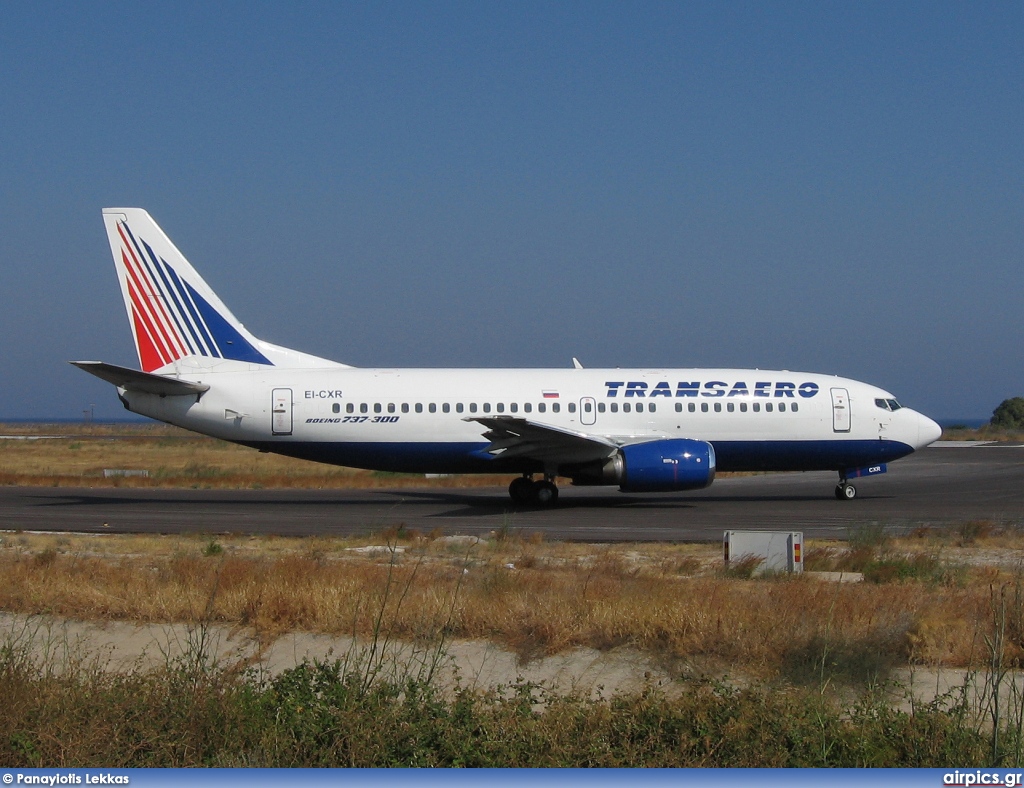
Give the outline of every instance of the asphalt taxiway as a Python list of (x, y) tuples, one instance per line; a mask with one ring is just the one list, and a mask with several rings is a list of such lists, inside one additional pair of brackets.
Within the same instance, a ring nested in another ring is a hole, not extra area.
[(558, 506), (550, 510), (514, 507), (503, 488), (348, 490), (191, 490), (90, 488), (0, 487), (0, 530), (145, 533), (238, 533), (295, 536), (364, 534), (401, 525), (425, 533), (485, 535), (504, 528), (525, 535), (538, 532), (548, 539), (596, 542), (720, 540), (725, 529), (802, 530), (806, 537), (845, 538), (851, 529), (871, 522), (901, 528), (979, 520), (1024, 524), (1024, 446), (989, 445), (929, 448), (891, 465), (886, 475), (856, 480), (859, 494), (855, 501), (837, 501), (832, 494), (838, 477), (829, 471), (720, 478), (706, 491), (674, 494), (621, 494), (613, 488), (562, 488)]

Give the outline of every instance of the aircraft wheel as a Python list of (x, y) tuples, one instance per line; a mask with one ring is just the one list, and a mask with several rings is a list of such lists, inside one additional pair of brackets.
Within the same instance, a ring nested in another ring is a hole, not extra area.
[(544, 507), (554, 506), (558, 498), (558, 488), (554, 483), (544, 480), (533, 483), (533, 501), (536, 505)]
[(835, 495), (838, 500), (852, 500), (856, 498), (857, 492), (856, 487), (850, 484), (844, 483), (837, 485), (835, 491)]
[(533, 498), (533, 490), (534, 482), (530, 479), (526, 477), (518, 477), (511, 482), (508, 489), (509, 494), (513, 502), (517, 504), (526, 504), (531, 502)]

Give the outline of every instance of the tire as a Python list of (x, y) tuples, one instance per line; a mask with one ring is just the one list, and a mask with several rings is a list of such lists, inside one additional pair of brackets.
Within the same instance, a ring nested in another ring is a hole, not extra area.
[(508, 489), (509, 494), (513, 502), (517, 504), (527, 504), (533, 502), (534, 482), (526, 477), (518, 477), (511, 482)]
[(835, 490), (835, 495), (838, 500), (854, 500), (857, 495), (857, 491), (856, 487), (850, 484), (839, 484)]
[(533, 501), (537, 506), (544, 507), (550, 507), (556, 504), (558, 497), (558, 489), (556, 485), (546, 480), (533, 483)]

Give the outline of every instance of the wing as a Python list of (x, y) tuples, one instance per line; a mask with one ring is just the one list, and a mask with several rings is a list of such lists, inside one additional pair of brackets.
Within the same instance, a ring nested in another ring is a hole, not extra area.
[(200, 395), (210, 389), (209, 385), (171, 378), (96, 361), (69, 362), (79, 368), (105, 381), (123, 389), (165, 396)]
[(483, 451), (501, 459), (518, 458), (528, 458), (551, 464), (580, 464), (607, 459), (617, 451), (618, 445), (606, 439), (585, 433), (573, 431), (516, 417), (506, 416), (489, 417), (469, 417), (464, 421), (475, 421), (489, 429), (483, 436), (491, 442)]

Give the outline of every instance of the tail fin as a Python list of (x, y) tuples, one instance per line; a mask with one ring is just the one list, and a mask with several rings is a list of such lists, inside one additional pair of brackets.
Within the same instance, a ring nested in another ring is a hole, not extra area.
[(103, 210), (104, 222), (141, 366), (145, 372), (160, 371), (185, 359), (224, 360), (271, 366), (345, 366), (260, 341), (249, 333), (190, 264), (146, 211), (138, 208), (108, 208)]

